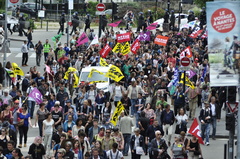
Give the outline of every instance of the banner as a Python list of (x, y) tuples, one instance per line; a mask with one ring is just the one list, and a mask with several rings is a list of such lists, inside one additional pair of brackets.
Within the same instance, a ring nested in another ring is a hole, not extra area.
[(30, 91), (29, 97), (32, 97), (35, 101), (38, 105), (39, 104), (43, 102), (42, 98), (43, 100), (43, 97), (40, 91), (35, 87), (31, 92)]
[(108, 44), (106, 44), (103, 49), (100, 50), (100, 54), (102, 58), (106, 58), (109, 53), (112, 49)]
[(191, 58), (192, 56), (192, 54), (190, 46), (189, 46), (183, 50), (180, 54), (180, 59), (181, 59), (186, 56), (186, 57)]
[(167, 42), (169, 38), (169, 37), (159, 35), (155, 38), (154, 43), (159, 45), (166, 46)]
[(112, 27), (116, 27), (120, 24), (122, 20), (118, 21), (113, 23), (107, 24)]
[(126, 42), (122, 47), (122, 52), (121, 50), (122, 55), (127, 55), (130, 51), (130, 46), (129, 42)]
[(17, 75), (24, 76), (24, 72), (23, 71), (16, 63), (12, 63), (12, 67), (15, 74)]
[(158, 24), (159, 23), (153, 23), (146, 27), (147, 30), (152, 30), (156, 29), (156, 28)]
[(115, 109), (115, 110), (110, 121), (114, 126), (116, 126), (120, 115), (123, 110), (125, 109), (123, 103), (122, 105), (121, 101), (119, 101), (116, 108)]
[(124, 78), (124, 76), (120, 69), (116, 66), (115, 65), (111, 65), (110, 69), (108, 71), (105, 75), (105, 76), (110, 78), (115, 81), (118, 82), (123, 78)]
[(203, 34), (202, 34), (201, 38), (204, 39), (208, 37), (208, 31), (207, 30), (203, 32), (205, 33)]
[(131, 51), (132, 53), (137, 54), (137, 51), (140, 47), (140, 43), (138, 39), (136, 39), (131, 46)]
[[(195, 89), (195, 87), (192, 82), (191, 82), (187, 76), (186, 74), (185, 76), (185, 85), (191, 87), (189, 88)], [(178, 82), (183, 84), (184, 77), (184, 73), (182, 73), (181, 76), (180, 82)]]
[(198, 122), (196, 118), (194, 118), (194, 120), (188, 132), (189, 133), (196, 137), (197, 139), (198, 137), (198, 141), (200, 144), (204, 144), (204, 142), (201, 136), (201, 133), (200, 128)]
[(58, 41), (61, 39), (62, 33), (61, 33), (57, 35), (53, 37), (52, 36), (52, 41), (55, 42), (56, 42), (56, 39), (58, 39)]
[(96, 72), (103, 75), (104, 73), (101, 72), (96, 69), (91, 69), (90, 74), (89, 72), (88, 78), (92, 78), (92, 76), (93, 72)]
[(112, 50), (114, 53), (121, 53), (122, 45), (121, 43), (117, 43)]
[(150, 31), (146, 31), (148, 32), (141, 32), (137, 38), (139, 41), (150, 41), (150, 37), (151, 35)]
[(127, 33), (119, 34), (116, 35), (117, 42), (120, 43), (128, 41), (130, 41), (130, 34), (128, 31)]
[(77, 45), (75, 46), (79, 46), (83, 44), (88, 42), (89, 41), (88, 37), (85, 32), (83, 32), (80, 37), (79, 37), (77, 41)]
[(16, 75), (13, 70), (5, 68), (5, 70), (11, 79), (14, 84), (16, 84)]
[(210, 67), (210, 87), (229, 86), (240, 86), (239, 72), (240, 66), (239, 62), (240, 58), (240, 39), (239, 41), (240, 31), (239, 27), (240, 25), (240, 8), (239, 10), (240, 2), (238, 1), (217, 1), (213, 2), (207, 2), (207, 6), (206, 9), (207, 13), (207, 17), (208, 45), (208, 52)]
[(197, 38), (203, 31), (204, 30), (200, 30), (200, 27), (196, 27), (194, 31), (188, 36), (192, 38)]
[(49, 66), (45, 64), (46, 70), (47, 73), (51, 74), (51, 71)]
[(107, 67), (108, 65), (106, 61), (101, 57), (100, 58), (100, 66), (102, 66)]

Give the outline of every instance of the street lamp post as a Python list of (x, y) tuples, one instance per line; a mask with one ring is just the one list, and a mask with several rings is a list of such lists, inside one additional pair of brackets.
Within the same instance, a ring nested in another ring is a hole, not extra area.
[(3, 67), (5, 67), (6, 63), (6, 59), (7, 45), (7, 12), (8, 0), (6, 0), (5, 3), (5, 16), (4, 31), (5, 33), (4, 38), (4, 42), (2, 46), (3, 48), (4, 46), (4, 54), (3, 63)]

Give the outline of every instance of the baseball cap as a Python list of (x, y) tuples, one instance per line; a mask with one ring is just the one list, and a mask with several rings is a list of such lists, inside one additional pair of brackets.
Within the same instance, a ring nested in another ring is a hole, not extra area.
[(67, 103), (71, 103), (71, 100), (69, 99), (65, 102)]

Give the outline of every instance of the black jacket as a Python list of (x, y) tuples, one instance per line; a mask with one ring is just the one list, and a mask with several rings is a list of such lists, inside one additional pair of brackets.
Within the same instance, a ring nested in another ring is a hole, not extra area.
[(155, 127), (153, 125), (149, 125), (148, 129), (146, 131), (146, 136), (150, 137), (149, 138), (150, 143), (151, 141), (151, 140), (155, 138), (155, 131), (159, 130), (163, 136), (164, 134), (164, 130), (163, 132), (162, 126), (159, 125)]
[(166, 152), (167, 154), (167, 149), (168, 147), (164, 139), (160, 139), (159, 146), (160, 144), (160, 148), (158, 148), (158, 144), (156, 138), (154, 138), (151, 142), (151, 154), (154, 159), (156, 159), (157, 158), (159, 153), (159, 149), (161, 149), (165, 151), (161, 154), (164, 155)]
[[(212, 112), (210, 108), (209, 108), (206, 110), (205, 108), (201, 110), (200, 113), (199, 119), (200, 121), (204, 121), (205, 123), (209, 123), (213, 120), (211, 119), (212, 117)], [(210, 116), (210, 119), (206, 119), (207, 116)]]
[[(136, 139), (135, 135), (132, 135), (130, 143), (130, 146), (131, 150), (134, 150), (135, 139)], [(142, 147), (144, 146), (144, 138), (141, 134), (139, 140), (139, 146)]]

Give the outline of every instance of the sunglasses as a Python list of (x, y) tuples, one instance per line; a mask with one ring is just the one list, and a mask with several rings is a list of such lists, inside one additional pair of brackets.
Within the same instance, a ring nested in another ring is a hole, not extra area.
[(62, 152), (58, 152), (56, 153), (62, 154)]
[(160, 135), (162, 134), (158, 134), (156, 135)]
[(112, 133), (110, 132), (105, 132), (108, 133)]

